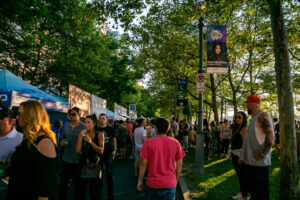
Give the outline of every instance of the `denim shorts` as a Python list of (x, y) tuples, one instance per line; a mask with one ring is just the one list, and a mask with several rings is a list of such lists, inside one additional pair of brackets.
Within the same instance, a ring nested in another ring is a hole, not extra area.
[(175, 198), (176, 188), (164, 188), (160, 189), (147, 187), (147, 200), (175, 200)]

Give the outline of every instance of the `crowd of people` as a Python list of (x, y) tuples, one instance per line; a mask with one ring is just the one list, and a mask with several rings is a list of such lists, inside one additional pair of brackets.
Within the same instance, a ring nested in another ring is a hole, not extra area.
[[(52, 127), (47, 113), (44, 107), (37, 101), (32, 100), (21, 103), (16, 118), (11, 108), (0, 106), (0, 157), (1, 161), (0, 199), (12, 200), (19, 199), (35, 199), (44, 200), (59, 199), (63, 200), (68, 199), (70, 184), (74, 186), (74, 194), (70, 194), (75, 199), (85, 199), (87, 190), (91, 200), (101, 199), (102, 195), (103, 181), (102, 175), (104, 169), (106, 173), (107, 195), (108, 199), (113, 200), (114, 194), (113, 161), (117, 155), (119, 159), (130, 158), (135, 159), (134, 171), (136, 177), (142, 174), (141, 181), (148, 166), (144, 166), (146, 158), (151, 163), (162, 160), (161, 165), (148, 168), (148, 175), (147, 182), (149, 191), (153, 184), (151, 200), (155, 197), (157, 188), (172, 188), (170, 195), (175, 195), (175, 188), (180, 174), (184, 153), (179, 142), (171, 137), (169, 129), (169, 122), (163, 118), (148, 120), (141, 118), (136, 120), (116, 121), (109, 120), (104, 112), (98, 116), (94, 114), (81, 118), (79, 107), (74, 107), (68, 111), (66, 121), (56, 121)], [(158, 148), (152, 151), (145, 150), (146, 143), (150, 149), (157, 142), (166, 150), (154, 153)], [(165, 182), (161, 182), (150, 178), (158, 176)], [(148, 144), (154, 138), (160, 138), (164, 141), (155, 141)], [(157, 167), (164, 166), (163, 174)], [(159, 154), (165, 158), (155, 157)], [(138, 186), (140, 191), (143, 186)], [(166, 178), (164, 173), (169, 174)]]
[[(116, 157), (120, 159), (135, 159), (133, 168), (134, 174), (137, 178), (137, 189), (143, 191), (146, 171), (147, 199), (174, 199), (176, 185), (180, 175), (182, 166), (182, 160), (190, 149), (195, 148), (196, 142), (197, 123), (189, 123), (186, 119), (180, 120), (173, 117), (170, 122), (164, 118), (149, 119), (141, 118), (134, 120), (129, 119), (116, 121), (109, 120), (104, 112), (98, 116), (94, 114), (82, 118), (79, 107), (74, 107), (68, 111), (65, 122), (58, 121), (51, 127), (47, 112), (39, 102), (31, 100), (21, 103), (15, 120), (13, 111), (7, 107), (0, 106), (0, 179), (0, 199), (59, 199), (66, 200), (70, 184), (74, 184), (74, 199), (85, 199), (87, 190), (91, 199), (101, 199), (103, 184), (102, 173), (106, 172), (107, 195), (108, 199), (114, 199), (113, 161)], [(238, 111), (232, 122), (226, 119), (218, 123), (204, 119), (202, 132), (204, 136), (205, 158), (209, 159), (213, 156), (232, 159), (232, 164), (238, 177), (241, 192), (232, 198), (236, 199), (249, 199), (249, 192), (253, 200), (269, 199), (269, 167), (271, 163), (271, 155), (270, 150), (274, 141), (275, 153), (280, 152), (280, 132), (278, 119), (273, 117), (273, 122), (268, 114), (260, 110), (260, 99), (254, 95), (250, 95), (246, 101), (248, 114), (252, 116), (249, 125), (246, 113), (242, 111)]]

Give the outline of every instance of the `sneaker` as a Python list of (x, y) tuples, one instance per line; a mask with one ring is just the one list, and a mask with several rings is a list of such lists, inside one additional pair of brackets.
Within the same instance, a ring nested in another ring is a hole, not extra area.
[(238, 194), (232, 197), (232, 199), (238, 200), (242, 199), (242, 195), (240, 191)]

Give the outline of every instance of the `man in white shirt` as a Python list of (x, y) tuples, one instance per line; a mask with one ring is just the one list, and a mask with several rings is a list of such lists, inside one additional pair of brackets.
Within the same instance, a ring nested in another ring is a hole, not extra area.
[(135, 165), (134, 163), (135, 176), (138, 176), (138, 170), (141, 158), (140, 156), (140, 152), (145, 141), (146, 141), (147, 135), (145, 128), (146, 122), (144, 118), (141, 118), (137, 120), (139, 124), (139, 128), (138, 126), (134, 131), (135, 150)]
[(13, 111), (7, 107), (0, 107), (0, 179), (1, 177), (0, 184), (0, 199), (5, 199), (5, 197), (7, 189), (7, 179), (6, 170), (4, 170), (5, 166), (10, 162), (11, 155), (15, 152), (15, 147), (21, 143), (22, 141), (23, 135), (17, 132), (15, 128), (16, 127), (13, 127), (14, 120), (13, 119)]

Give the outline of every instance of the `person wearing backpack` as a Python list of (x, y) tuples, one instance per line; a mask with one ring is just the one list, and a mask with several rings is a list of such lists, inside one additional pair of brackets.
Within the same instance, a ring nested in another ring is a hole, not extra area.
[[(224, 119), (224, 126), (220, 127), (220, 134), (221, 146), (220, 157), (224, 157), (228, 152), (229, 145), (231, 137), (230, 128), (229, 123), (227, 119)], [(224, 155), (224, 151), (225, 149), (225, 153)]]

